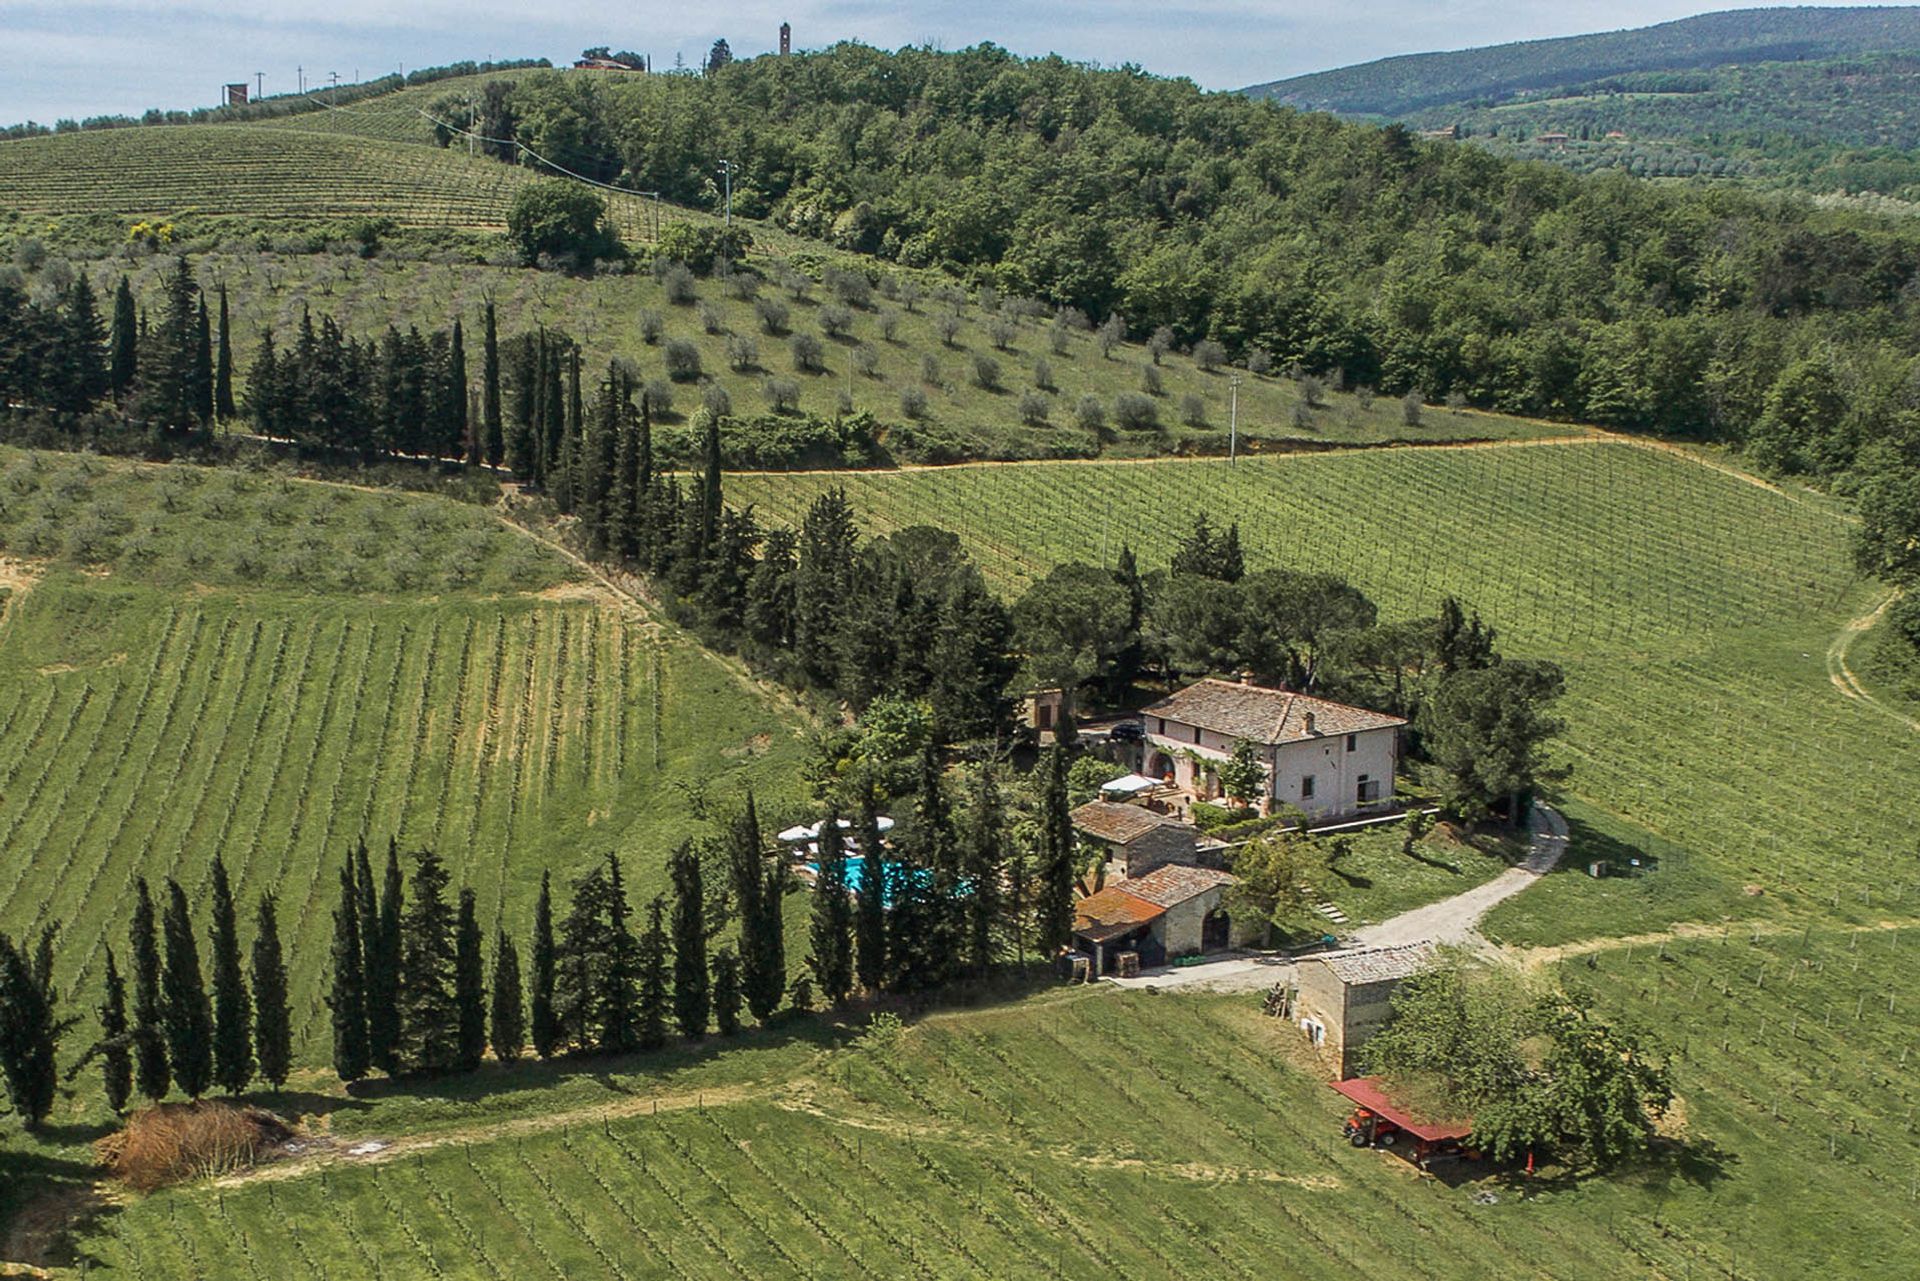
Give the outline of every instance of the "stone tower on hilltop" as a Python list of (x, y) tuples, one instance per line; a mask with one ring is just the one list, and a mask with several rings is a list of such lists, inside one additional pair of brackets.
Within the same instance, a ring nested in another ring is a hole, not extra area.
[(789, 23), (783, 21), (779, 29), (779, 52), (782, 57), (789, 55), (791, 50), (791, 28)]

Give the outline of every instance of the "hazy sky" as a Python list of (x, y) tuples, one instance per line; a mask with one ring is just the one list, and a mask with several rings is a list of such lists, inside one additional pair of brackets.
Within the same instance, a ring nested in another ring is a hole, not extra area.
[(1026, 55), (1050, 52), (1101, 63), (1137, 62), (1155, 73), (1189, 76), (1208, 88), (1228, 88), (1390, 55), (1638, 26), (1740, 4), (1678, 0), (1466, 0), (1444, 5), (1425, 0), (1367, 0), (1335, 6), (1320, 0), (1047, 0), (1010, 3), (1006, 0), (793, 0), (706, 5), (614, 3), (590, 0), (548, 8), (521, 0), (236, 0), (166, 3), (155, 0), (0, 0), (0, 123), (201, 105), (215, 102), (219, 84), (264, 74), (268, 93), (291, 90), (303, 65), (310, 85), (337, 71), (343, 80), (465, 59), (544, 56), (559, 62), (596, 43), (652, 54), (657, 68), (669, 67), (677, 51), (693, 64), (720, 35), (742, 57), (770, 49), (782, 19), (792, 22), (797, 47), (820, 47), (848, 38), (887, 48), (927, 41), (951, 49), (989, 40)]

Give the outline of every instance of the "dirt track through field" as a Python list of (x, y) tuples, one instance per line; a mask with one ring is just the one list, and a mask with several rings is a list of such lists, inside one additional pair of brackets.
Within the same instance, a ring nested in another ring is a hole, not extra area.
[(1864, 705), (1902, 724), (1914, 732), (1920, 733), (1920, 721), (1888, 706), (1869, 690), (1848, 664), (1848, 655), (1854, 642), (1877, 623), (1887, 610), (1901, 595), (1896, 589), (1887, 595), (1875, 609), (1848, 622), (1833, 639), (1827, 651), (1826, 660), (1830, 681), (1844, 697)]

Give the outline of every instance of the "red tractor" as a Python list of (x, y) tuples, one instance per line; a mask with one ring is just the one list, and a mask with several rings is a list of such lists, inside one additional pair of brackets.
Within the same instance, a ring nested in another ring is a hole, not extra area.
[(1453, 1159), (1479, 1160), (1480, 1153), (1466, 1144), (1471, 1135), (1471, 1122), (1421, 1122), (1391, 1100), (1380, 1078), (1358, 1078), (1332, 1083), (1332, 1088), (1357, 1104), (1343, 1122), (1343, 1132), (1354, 1147), (1399, 1148), (1424, 1171), (1435, 1161)]

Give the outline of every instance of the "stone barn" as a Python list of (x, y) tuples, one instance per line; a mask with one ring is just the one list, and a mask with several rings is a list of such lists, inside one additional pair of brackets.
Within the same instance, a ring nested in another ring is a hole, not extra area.
[(1097, 800), (1078, 807), (1071, 814), (1073, 825), (1083, 844), (1105, 852), (1110, 874), (1136, 879), (1165, 864), (1195, 864), (1198, 860), (1198, 834), (1195, 828), (1171, 816), (1159, 814), (1138, 804)]
[(1221, 870), (1169, 863), (1141, 877), (1124, 880), (1078, 901), (1074, 927), (1076, 949), (1091, 957), (1095, 975), (1112, 972), (1119, 952), (1137, 952), (1141, 966), (1151, 968), (1181, 957), (1257, 943), (1265, 936), (1266, 924), (1256, 913), (1236, 920), (1227, 908), (1226, 893), (1237, 879)]
[(1391, 1018), (1391, 998), (1402, 981), (1433, 966), (1436, 957), (1431, 944), (1425, 943), (1338, 952), (1305, 958), (1299, 963), (1294, 1016), (1316, 1047), (1331, 1055), (1341, 1079), (1354, 1075), (1359, 1047)]

